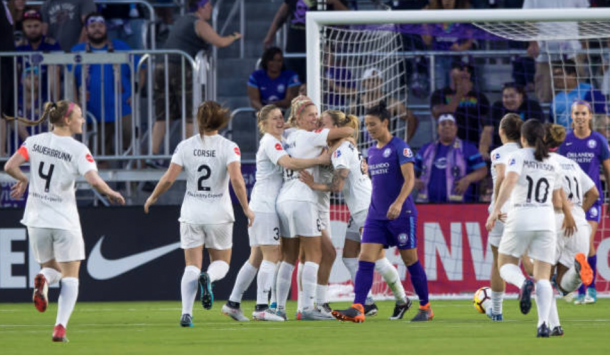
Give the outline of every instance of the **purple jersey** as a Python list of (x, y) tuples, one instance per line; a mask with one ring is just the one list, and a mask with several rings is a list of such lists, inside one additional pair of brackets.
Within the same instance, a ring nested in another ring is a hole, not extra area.
[[(369, 171), (372, 181), (372, 196), (368, 214), (367, 220), (388, 220), (386, 215), (389, 208), (399, 195), (404, 181), (400, 166), (406, 163), (414, 163), (414, 154), (406, 143), (397, 137), (393, 137), (388, 144), (381, 148), (377, 148), (374, 144), (368, 151), (368, 157)], [(401, 217), (403, 217), (407, 214), (416, 214), (416, 208), (410, 195), (405, 201), (402, 208)]]
[(600, 177), (600, 166), (603, 161), (610, 158), (610, 153), (607, 140), (598, 132), (594, 132), (586, 138), (582, 139), (575, 136), (573, 132), (567, 134), (565, 140), (558, 150), (560, 154), (578, 163), (582, 170), (594, 181), (597, 188), (600, 193), (600, 201), (602, 197)]

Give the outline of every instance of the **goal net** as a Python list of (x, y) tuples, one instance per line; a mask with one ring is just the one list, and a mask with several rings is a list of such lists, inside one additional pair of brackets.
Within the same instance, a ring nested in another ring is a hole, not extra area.
[[(384, 101), (391, 113), (391, 127), (393, 134), (405, 140), (417, 151), (424, 144), (437, 139), (436, 121), (432, 111), (435, 91), (451, 84), (450, 72), (453, 65), (459, 63), (470, 66), (473, 86), (482, 96), (458, 105), (478, 105), (478, 122), (471, 120), (458, 121), (458, 137), (473, 131), (478, 134), (473, 143), (479, 148), (479, 138), (484, 126), (491, 125), (497, 133), (499, 121), (494, 121), (495, 111), (503, 107), (503, 92), (506, 87), (522, 86), (526, 97), (541, 104), (542, 119), (571, 127), (570, 108), (573, 100), (582, 99), (589, 101), (596, 114), (594, 124), (606, 137), (610, 137), (610, 125), (606, 116), (607, 98), (610, 93), (609, 10), (571, 9), (567, 10), (502, 10), (390, 12), (308, 13), (308, 94), (323, 110), (338, 109), (358, 116), (362, 123), (367, 109)], [(420, 261), (428, 276), (430, 293), (434, 297), (470, 297), (480, 287), (489, 285), (492, 257), (485, 227), (492, 180), (488, 177), (473, 185), (473, 199), (464, 204), (418, 204), (418, 252)], [(333, 196), (331, 237), (339, 252), (331, 278), (330, 296), (335, 299), (350, 299), (353, 295), (353, 287), (348, 272), (342, 264), (341, 255), (349, 213), (340, 193)], [(610, 270), (608, 259), (610, 243), (606, 221), (603, 217), (595, 241), (598, 251), (597, 291), (601, 294), (610, 292)], [(394, 248), (386, 252), (391, 262), (397, 267), (408, 295), (414, 295), (407, 270)], [(392, 298), (392, 294), (379, 275), (375, 274), (372, 295), (379, 299)], [(455, 43), (473, 43), (463, 54), (440, 48), (448, 38), (456, 38)], [(358, 147), (364, 157), (372, 142), (362, 124)], [(417, 117), (418, 127), (408, 127), (412, 113)], [(526, 52), (527, 47), (538, 57), (529, 60)], [(497, 137), (493, 136), (489, 151), (497, 146)], [(519, 66), (514, 63), (531, 60), (527, 66)], [(413, 46), (413, 40), (420, 40), (424, 46)], [(516, 293), (516, 288), (508, 287), (507, 292)], [(416, 130), (410, 140), (410, 129)], [(426, 44), (427, 34), (433, 38)]]

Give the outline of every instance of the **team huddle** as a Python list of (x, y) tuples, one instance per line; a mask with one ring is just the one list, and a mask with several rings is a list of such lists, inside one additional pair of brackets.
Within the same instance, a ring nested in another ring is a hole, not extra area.
[[(337, 320), (359, 323), (379, 312), (370, 294), (374, 271), (378, 272), (393, 292), (396, 304), (390, 319), (402, 319), (411, 306), (396, 269), (385, 256), (384, 248), (395, 246), (408, 270), (420, 307), (410, 321), (430, 321), (434, 316), (429, 302), (427, 276), (417, 257), (417, 210), (411, 196), (415, 180), (413, 152), (405, 142), (390, 133), (390, 114), (383, 103), (368, 110), (363, 120), (372, 141), (366, 161), (356, 145), (360, 119), (333, 109), (319, 114), (315, 103), (304, 95), (293, 99), (287, 125), (278, 107), (267, 104), (257, 114), (257, 125), (263, 135), (256, 156), (256, 182), (249, 202), (241, 168), (239, 147), (218, 133), (229, 121), (228, 111), (213, 101), (204, 102), (197, 111), (199, 134), (182, 141), (175, 150), (171, 164), (144, 205), (145, 213), (155, 213), (151, 207), (172, 185), (184, 169), (188, 180), (180, 215), (180, 242), (186, 265), (181, 282), (182, 308), (180, 326), (193, 327), (193, 306), (199, 290), (203, 308), (212, 309), (214, 302), (213, 283), (224, 278), (229, 271), (235, 218), (229, 190), (229, 180), (247, 220), (251, 254), (238, 273), (233, 289), (221, 312), (238, 321), (248, 321), (240, 306), (243, 294), (257, 278), (256, 305), (251, 318), (262, 321), (287, 321), (286, 305), (295, 268), (299, 292), (296, 320)], [(506, 281), (520, 288), (519, 307), (524, 314), (529, 313), (534, 285), (538, 310), (537, 336), (563, 335), (551, 282), (559, 292), (567, 296), (583, 284), (590, 287), (586, 297), (594, 297), (595, 268), (590, 238), (595, 232), (601, 213), (599, 171), (600, 162), (610, 163), (607, 144), (590, 131), (591, 109), (585, 101), (573, 104), (574, 131), (566, 135), (564, 127), (531, 120), (523, 123), (519, 116), (507, 113), (498, 129), (503, 145), (491, 153), (494, 190), (487, 227), (494, 257), (491, 281), (493, 307), (487, 311), (493, 321), (503, 321), (502, 302)], [(82, 132), (84, 121), (79, 106), (68, 101), (47, 104), (40, 121), (20, 120), (27, 124), (38, 124), (49, 118), (55, 129), (29, 138), (7, 163), (4, 170), (17, 180), (11, 194), (15, 199), (22, 196), (30, 182), (29, 196), (22, 222), (27, 228), (34, 255), (43, 268), (35, 278), (34, 303), (39, 312), (47, 310), (49, 285), (62, 281), (53, 341), (67, 341), (66, 328), (78, 295), (78, 271), (85, 252), (74, 192), (75, 179), (80, 175), (113, 202), (124, 204), (124, 198), (103, 182), (88, 148), (71, 137)], [(355, 302), (346, 310), (331, 310), (327, 296), (329, 277), (337, 254), (330, 238), (330, 192), (341, 192), (350, 214), (342, 258), (354, 284)], [(203, 249), (207, 249), (212, 263), (202, 273)], [(27, 161), (32, 166), (30, 179), (19, 169)], [(520, 259), (535, 281), (524, 276), (519, 266)], [(581, 160), (587, 158), (587, 172), (583, 172)]]

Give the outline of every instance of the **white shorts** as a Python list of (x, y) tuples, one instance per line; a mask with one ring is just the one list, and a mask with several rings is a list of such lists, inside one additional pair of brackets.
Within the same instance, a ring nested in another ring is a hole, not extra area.
[(329, 230), (330, 226), (330, 211), (322, 211), (318, 210), (318, 218), (320, 221), (320, 229), (323, 230)]
[(210, 225), (201, 225), (191, 224), (180, 222), (181, 246), (182, 249), (190, 249), (204, 245), (209, 249), (225, 250), (232, 248), (232, 241), (233, 227), (234, 223), (230, 223)]
[(589, 224), (577, 226), (577, 230), (575, 234), (570, 237), (564, 237), (564, 231), (561, 229), (564, 216), (563, 214), (556, 214), (557, 228), (557, 237), (556, 260), (556, 264), (561, 264), (569, 268), (573, 266), (574, 262), (574, 258), (577, 253), (583, 253), (587, 256), (589, 252), (589, 248), (591, 228)]
[(317, 204), (303, 201), (285, 201), (277, 204), (277, 211), (280, 222), (280, 233), (282, 237), (289, 238), (294, 238), (298, 236), (309, 237), (321, 237), (321, 222), (318, 216)]
[(512, 256), (516, 258), (521, 258), (526, 252), (530, 258), (551, 264), (555, 264), (556, 242), (557, 238), (555, 233), (551, 231), (509, 231), (505, 230), (498, 249), (499, 253)]
[(363, 228), (366, 218), (368, 214), (368, 210), (363, 210), (351, 215), (348, 224), (346, 232), (346, 239), (348, 239), (360, 243), (361, 241), (361, 234), (360, 230)]
[(38, 263), (44, 263), (54, 259), (59, 262), (81, 261), (85, 259), (85, 248), (81, 230), (70, 230), (43, 228), (27, 227), (29, 238), (35, 258)]
[(251, 227), (248, 228), (249, 241), (251, 247), (262, 245), (280, 245), (280, 238), (279, 219), (276, 213), (266, 213), (254, 211), (255, 215), (254, 221)]
[(489, 232), (488, 237), (488, 243), (493, 246), (495, 247), (499, 247), (504, 231), (505, 224), (502, 222), (498, 220), (495, 224), (493, 229)]

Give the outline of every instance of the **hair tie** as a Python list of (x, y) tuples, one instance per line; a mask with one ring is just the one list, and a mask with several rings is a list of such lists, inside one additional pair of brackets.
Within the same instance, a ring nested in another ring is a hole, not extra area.
[(75, 105), (75, 103), (71, 102), (67, 111), (64, 117), (65, 118), (69, 117), (70, 114), (72, 110)]
[(297, 111), (296, 115), (297, 117), (300, 116), (300, 115), (305, 108), (309, 106), (313, 105), (315, 104), (311, 101), (307, 101), (301, 105)]

